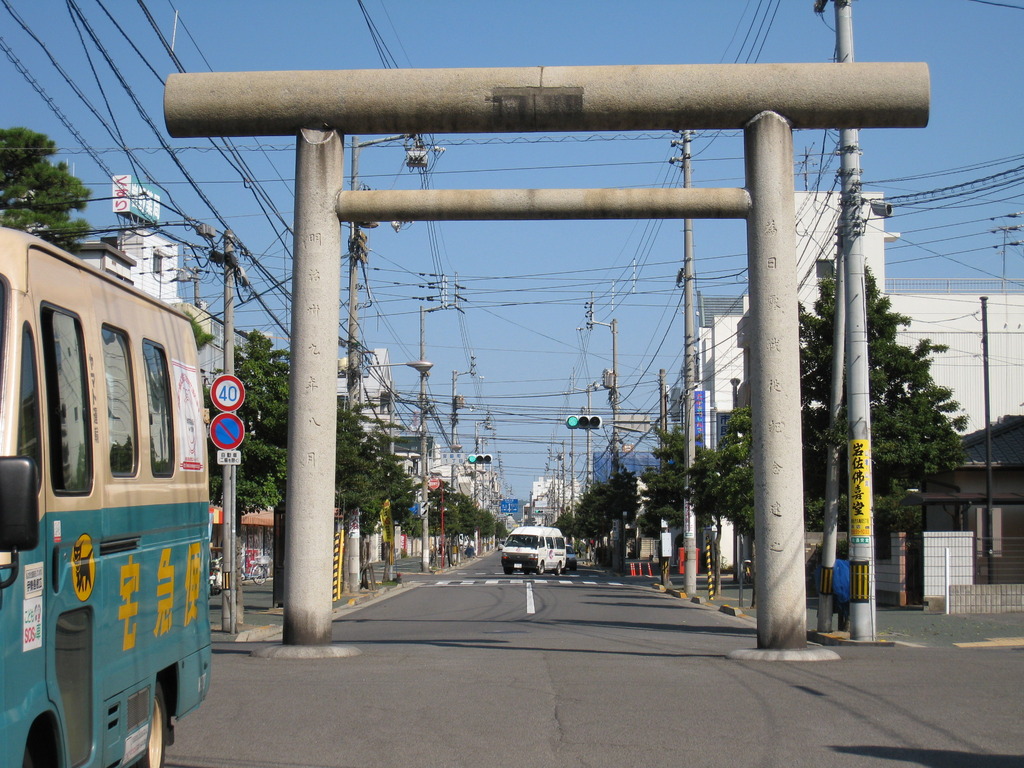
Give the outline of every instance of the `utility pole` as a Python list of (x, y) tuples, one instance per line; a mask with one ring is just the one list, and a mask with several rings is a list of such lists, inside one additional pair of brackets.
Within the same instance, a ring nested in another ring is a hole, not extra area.
[(985, 436), (986, 500), (986, 508), (982, 526), (982, 545), (986, 554), (987, 574), (987, 584), (994, 584), (994, 559), (993, 481), (990, 391), (989, 340), (987, 296), (981, 296), (983, 372)]
[[(672, 546), (671, 535), (667, 521), (662, 519), (660, 523), (661, 532), (659, 559), (661, 582), (663, 586), (667, 587), (671, 584), (670, 575)], [(659, 369), (659, 444), (664, 447), (664, 436), (668, 429), (668, 395), (665, 369)]]
[[(612, 412), (611, 453), (611, 474), (617, 473), (619, 469), (618, 413), (619, 407), (617, 380), (618, 365), (617, 344), (617, 319), (612, 319), (611, 323), (605, 323), (593, 320), (593, 302), (591, 301), (588, 309), (587, 330), (596, 325), (610, 327), (612, 335), (612, 370), (604, 370), (603, 387), (609, 390), (609, 398)], [(588, 392), (588, 410), (590, 404)]]
[[(588, 489), (593, 483), (593, 460), (591, 434), (591, 430), (585, 430), (586, 434), (586, 449), (585, 466), (585, 481)], [(590, 415), (592, 406), (592, 393), (597, 385), (595, 383), (587, 386), (587, 414)]]
[[(875, 610), (873, 540), (871, 432), (867, 320), (866, 271), (863, 237), (865, 226), (861, 183), (859, 133), (857, 129), (843, 128), (840, 134), (842, 197), (841, 219), (846, 300), (846, 370), (848, 401), (848, 462), (849, 470), (851, 603), (850, 612), (850, 635), (852, 640), (873, 641), (875, 637)], [(838, 63), (845, 64), (854, 62), (852, 16), (852, 0), (834, 0)]]
[(420, 306), (420, 359), (419, 363), (420, 383), (420, 439), (421, 499), (421, 512), (422, 530), (421, 543), (422, 547), (421, 558), (421, 572), (426, 573), (430, 571), (430, 548), (428, 502), (427, 413), (427, 397), (426, 384), (431, 365), (426, 362), (425, 337), (425, 308)]
[[(688, 472), (694, 461), (695, 451), (694, 391), (696, 386), (696, 354), (697, 346), (695, 320), (695, 286), (692, 218), (684, 219), (684, 257), (683, 276), (684, 298), (684, 332), (685, 336), (684, 367), (683, 418), (686, 441), (685, 467)], [(696, 517), (691, 504), (688, 500), (685, 504), (684, 533), (684, 551), (685, 555), (684, 590), (687, 594), (695, 594), (697, 589)], [(691, 168), (691, 131), (684, 131), (682, 140), (673, 140), (672, 145), (682, 147), (682, 157), (671, 160), (682, 164), (684, 188), (692, 187)]]
[[(361, 350), (359, 340), (359, 301), (358, 276), (360, 265), (368, 262), (367, 236), (361, 229), (376, 227), (377, 222), (350, 222), (349, 255), (349, 270), (346, 385), (348, 408), (353, 410), (361, 401), (362, 395), (360, 366), (361, 360)], [(350, 190), (357, 191), (359, 184), (359, 156), (362, 148), (398, 140), (410, 138), (410, 134), (405, 134), (359, 142), (357, 135), (350, 138), (352, 172), (350, 179)]]
[[(817, 628), (819, 632), (830, 632), (832, 628), (833, 602), (833, 579), (827, 577), (833, 573), (837, 551), (841, 447), (837, 444), (829, 447), (826, 459), (826, 481), (823, 522), (822, 558), (821, 562), (823, 581), (819, 586), (819, 594), (817, 614)], [(846, 318), (845, 311), (846, 297), (843, 252), (844, 247), (841, 236), (837, 251), (835, 274), (834, 323), (829, 422), (830, 432), (838, 420), (843, 400), (844, 380)]]
[(609, 395), (612, 413), (612, 474), (619, 472), (620, 447), (618, 433), (619, 413), (618, 363), (617, 326), (617, 319), (613, 318), (610, 325), (612, 336), (612, 360), (611, 383)]

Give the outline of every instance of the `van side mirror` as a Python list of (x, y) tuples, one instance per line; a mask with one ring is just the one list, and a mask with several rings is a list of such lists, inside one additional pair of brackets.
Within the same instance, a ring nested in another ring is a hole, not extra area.
[(39, 544), (38, 493), (37, 468), (34, 460), (24, 456), (0, 457), (0, 550), (8, 551), (33, 549)]

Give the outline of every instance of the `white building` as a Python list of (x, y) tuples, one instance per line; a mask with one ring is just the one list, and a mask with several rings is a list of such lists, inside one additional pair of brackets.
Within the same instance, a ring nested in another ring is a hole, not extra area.
[[(880, 289), (889, 297), (893, 311), (910, 317), (910, 324), (897, 335), (899, 340), (911, 347), (926, 338), (949, 349), (933, 356), (931, 371), (935, 383), (950, 389), (968, 421), (965, 433), (984, 427), (984, 395), (981, 338), (981, 296), (988, 295), (990, 379), (990, 406), (992, 419), (1024, 413), (1024, 391), (1014, 377), (1024, 362), (1024, 283), (1002, 280), (970, 280), (939, 278), (885, 279), (885, 244), (897, 240), (900, 235), (884, 231), (885, 219), (872, 214), (866, 203), (867, 227), (864, 240), (865, 260)], [(701, 386), (710, 392), (711, 411), (728, 412), (733, 408), (733, 379), (740, 378), (737, 395), (739, 404), (747, 402), (743, 371), (748, 363), (743, 352), (741, 311), (747, 310), (747, 296), (726, 299), (701, 297)], [(801, 303), (809, 310), (816, 298), (819, 278), (832, 273), (836, 250), (836, 230), (839, 214), (839, 193), (796, 193), (799, 294)], [(879, 199), (876, 195), (865, 193), (865, 199)]]

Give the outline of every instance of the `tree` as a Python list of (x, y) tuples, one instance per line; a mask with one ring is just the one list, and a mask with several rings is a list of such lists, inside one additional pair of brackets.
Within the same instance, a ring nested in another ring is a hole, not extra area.
[[(880, 294), (870, 273), (866, 281), (868, 345), (875, 523), (879, 530), (920, 531), (920, 508), (900, 506), (907, 487), (917, 486), (926, 475), (954, 468), (962, 462), (964, 454), (959, 433), (966, 427), (966, 416), (955, 414), (960, 410), (949, 389), (936, 384), (931, 375), (932, 356), (947, 349), (924, 338), (911, 348), (897, 341), (898, 331), (909, 324), (910, 319), (893, 311), (888, 297)], [(833, 431), (828, 431), (835, 292), (834, 280), (825, 280), (820, 284), (819, 295), (812, 312), (800, 311), (805, 500), (809, 515), (808, 523), (819, 527), (825, 483), (825, 452), (828, 445), (847, 445), (845, 407)]]
[(46, 136), (22, 127), (0, 129), (0, 225), (28, 232), (65, 249), (73, 249), (77, 243), (91, 228), (85, 219), (71, 219), (71, 211), (83, 211), (91, 192), (78, 178), (70, 174), (66, 162), (53, 164), (47, 159), (57, 153), (55, 143)]
[(339, 405), (338, 416), (335, 479), (337, 506), (341, 511), (358, 511), (361, 532), (365, 537), (376, 530), (384, 502), (390, 500), (394, 522), (403, 526), (414, 499), (414, 483), (391, 451), (391, 439), (382, 423), (368, 418), (359, 412)]
[(581, 496), (570, 535), (576, 538), (594, 539), (599, 541), (609, 533), (615, 520), (623, 521), (628, 524), (636, 521), (640, 506), (640, 497), (638, 491), (637, 478), (632, 472), (621, 470), (605, 481), (593, 483)]
[[(245, 342), (235, 348), (235, 374), (246, 386), (246, 399), (237, 412), (246, 427), (246, 436), (242, 448), (244, 460), (236, 471), (236, 504), (239, 514), (276, 507), (284, 500), (286, 490), (289, 356), (286, 350), (274, 349), (270, 339), (256, 330), (245, 335)], [(220, 498), (222, 479), (220, 473), (211, 473), (211, 498)]]
[[(665, 519), (671, 527), (682, 528), (685, 523), (685, 501), (690, 500), (699, 528), (714, 526), (716, 533), (714, 548), (719, 553), (723, 520), (730, 520), (738, 533), (751, 533), (753, 529), (753, 472), (751, 458), (751, 420), (749, 408), (734, 410), (717, 450), (698, 447), (689, 471), (685, 469), (686, 451), (686, 434), (677, 429), (661, 435), (661, 443), (654, 453), (661, 462), (661, 467), (648, 469), (643, 476), (647, 511), (642, 526), (649, 536), (660, 530), (660, 520)], [(720, 584), (720, 556), (713, 557), (715, 581)]]

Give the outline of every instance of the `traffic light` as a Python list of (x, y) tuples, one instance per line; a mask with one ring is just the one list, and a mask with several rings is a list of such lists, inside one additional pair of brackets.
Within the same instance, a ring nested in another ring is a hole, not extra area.
[(602, 420), (600, 416), (592, 415), (574, 415), (566, 418), (566, 426), (570, 429), (596, 429), (600, 428), (602, 424)]
[(471, 464), (488, 464), (492, 462), (492, 454), (471, 454), (467, 456), (467, 461)]

